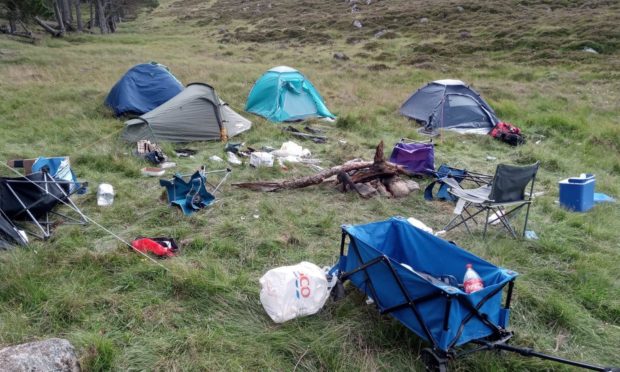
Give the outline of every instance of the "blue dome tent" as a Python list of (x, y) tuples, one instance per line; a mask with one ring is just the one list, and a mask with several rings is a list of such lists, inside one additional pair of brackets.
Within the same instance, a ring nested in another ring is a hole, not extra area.
[(466, 132), (487, 133), (499, 122), (493, 110), (482, 98), (479, 94), (460, 80), (445, 79), (433, 81), (418, 90), (403, 103), (400, 109), (400, 113), (423, 124), (427, 132), (435, 132), (440, 129), (445, 129), (460, 132)]
[(133, 67), (129, 70), (123, 76), (114, 86), (109, 93), (105, 101), (106, 106), (114, 110), (115, 116), (120, 116), (124, 114), (132, 114), (139, 115), (150, 111), (171, 99), (183, 90), (183, 86), (176, 77), (169, 72), (166, 66), (153, 62), (151, 63), (139, 64)]
[(258, 79), (250, 92), (246, 105), (246, 111), (262, 116), (273, 122), (283, 122), (298, 121), (313, 117), (336, 118), (326, 106), (322, 98), (314, 86), (298, 71), (288, 66), (279, 66), (269, 70)]

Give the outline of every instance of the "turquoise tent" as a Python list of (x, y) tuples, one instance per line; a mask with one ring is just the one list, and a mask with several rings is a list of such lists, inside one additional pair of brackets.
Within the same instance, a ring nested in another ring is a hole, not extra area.
[(313, 117), (336, 118), (325, 105), (323, 99), (310, 81), (305, 78), (298, 70), (285, 66), (279, 66), (271, 69), (259, 78), (250, 92), (246, 105), (246, 111), (262, 116), (273, 122), (279, 122), (298, 121)]

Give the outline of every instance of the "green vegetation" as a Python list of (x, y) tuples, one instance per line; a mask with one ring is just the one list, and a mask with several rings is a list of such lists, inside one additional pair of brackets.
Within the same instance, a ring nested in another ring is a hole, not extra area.
[[(435, 78), (459, 78), (474, 85), (505, 120), (521, 127), (530, 141), (515, 149), (486, 137), (445, 134), (437, 140), (436, 161), (491, 173), (498, 162), (527, 164), (540, 159), (542, 167), (535, 191), (546, 192), (534, 202), (530, 226), (541, 238), (537, 241), (513, 241), (500, 232), (484, 243), (480, 234), (452, 233), (448, 237), (487, 260), (522, 273), (516, 285), (511, 327), (517, 334), (514, 343), (557, 355), (607, 365), (620, 365), (620, 210), (617, 205), (600, 205), (584, 215), (566, 211), (557, 206), (557, 180), (584, 172), (597, 174), (597, 190), (620, 198), (620, 69), (617, 1), (476, 1), (458, 10), (456, 1), (374, 1), (356, 14), (342, 1), (314, 0), (270, 2), (185, 0), (174, 3), (167, 1), (135, 21), (121, 24), (116, 34), (104, 36), (84, 34), (27, 45), (0, 38), (0, 159), (69, 154), (79, 177), (91, 183), (91, 193), (76, 200), (88, 215), (128, 240), (141, 235), (191, 239), (179, 257), (160, 262), (168, 272), (132, 252), (96, 227), (59, 226), (53, 239), (0, 254), (0, 345), (48, 337), (66, 337), (77, 347), (86, 370), (400, 370), (423, 368), (417, 356), (424, 343), (399, 323), (380, 315), (352, 289), (342, 302), (330, 303), (319, 314), (275, 326), (265, 314), (258, 299), (258, 278), (270, 268), (306, 260), (327, 266), (337, 260), (341, 224), (373, 221), (395, 215), (413, 216), (438, 229), (451, 218), (451, 204), (424, 201), (420, 193), (401, 200), (378, 198), (367, 200), (323, 186), (271, 194), (255, 193), (226, 186), (217, 205), (188, 218), (160, 201), (162, 190), (155, 179), (141, 177), (138, 170), (144, 165), (118, 137), (123, 125), (101, 105), (110, 87), (132, 64), (153, 60), (166, 64), (185, 83), (200, 81), (214, 85), (231, 106), (241, 111), (254, 80), (273, 65), (289, 65), (298, 68), (313, 81), (339, 119), (334, 125), (318, 122), (333, 140), (324, 145), (304, 143), (327, 167), (355, 157), (369, 158), (381, 138), (388, 147), (401, 137), (418, 138), (417, 127), (397, 114), (398, 106), (414, 89)], [(562, 366), (509, 354), (481, 353), (455, 362), (453, 368), (464, 371), (563, 370)], [(256, 146), (277, 146), (291, 138), (276, 125), (253, 116), (254, 129), (235, 139)], [(303, 166), (256, 170), (245, 166), (234, 169), (233, 181), (284, 178), (313, 172)], [(201, 150), (195, 159), (172, 159), (185, 174), (205, 163), (213, 170), (222, 166), (207, 159), (212, 155), (224, 156), (222, 143), (195, 143), (190, 146)], [(101, 181), (113, 184), (118, 194), (112, 208), (97, 208), (93, 190)], [(344, 63), (331, 58), (339, 50), (352, 58)], [(385, 28), (394, 33), (387, 38), (374, 38), (374, 33)], [(357, 17), (365, 26), (357, 31), (351, 24)], [(602, 54), (583, 53), (583, 46), (593, 47)], [(472, 37), (458, 36), (465, 29)], [(174, 146), (165, 144), (170, 156)]]

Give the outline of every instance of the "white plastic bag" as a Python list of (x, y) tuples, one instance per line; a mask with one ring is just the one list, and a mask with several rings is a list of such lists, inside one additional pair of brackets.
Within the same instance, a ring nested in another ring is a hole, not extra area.
[(250, 165), (256, 167), (256, 168), (261, 167), (273, 167), (273, 157), (274, 156), (269, 153), (263, 152), (252, 152), (250, 158)]
[(279, 323), (298, 317), (314, 314), (322, 308), (329, 295), (329, 284), (324, 270), (309, 262), (302, 262), (296, 265), (280, 267), (267, 271), (260, 280), (261, 287), (260, 300), (265, 310), (274, 322)]
[(309, 157), (311, 154), (310, 150), (304, 148), (296, 143), (292, 141), (288, 141), (283, 143), (280, 149), (272, 152), (273, 155), (277, 157)]

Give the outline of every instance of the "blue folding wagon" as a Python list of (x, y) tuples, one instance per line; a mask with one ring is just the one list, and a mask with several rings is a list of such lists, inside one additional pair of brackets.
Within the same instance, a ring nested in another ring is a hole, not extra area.
[[(468, 252), (454, 244), (414, 227), (400, 216), (385, 221), (353, 226), (347, 225), (343, 226), (339, 261), (331, 271), (340, 277), (335, 296), (344, 295), (343, 283), (347, 280), (373, 300), (381, 314), (389, 314), (430, 344), (430, 348), (423, 349), (421, 356), (428, 370), (445, 372), (449, 360), (480, 350), (498, 349), (516, 352), (526, 356), (535, 356), (585, 368), (608, 372), (615, 369), (596, 366), (568, 360), (505, 344), (514, 334), (507, 330), (512, 293), (517, 273), (494, 265)], [(484, 282), (484, 289), (470, 294), (465, 293), (459, 283), (464, 276), (467, 264), (472, 264)], [(478, 348), (458, 351), (457, 347), (469, 343), (479, 344)], [(349, 244), (346, 253), (344, 248), (348, 236)], [(505, 303), (501, 298), (506, 287)]]

